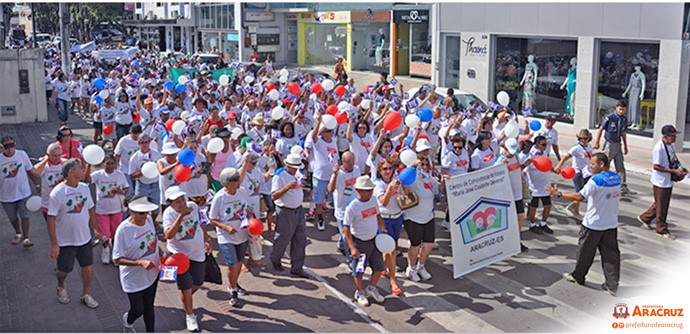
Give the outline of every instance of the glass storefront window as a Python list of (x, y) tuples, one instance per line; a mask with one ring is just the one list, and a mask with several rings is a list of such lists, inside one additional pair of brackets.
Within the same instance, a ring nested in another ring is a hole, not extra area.
[(454, 88), (459, 88), (460, 55), (460, 43), (461, 41), (460, 36), (445, 36), (444, 73), (444, 77), (443, 86)]
[(388, 35), (389, 23), (354, 23), (352, 26), (352, 70), (368, 70), (370, 65), (376, 65), (377, 60), (376, 55), (378, 45), (382, 42), (381, 51), (381, 67), (388, 68), (390, 61), (390, 39)]
[(653, 136), (658, 74), (659, 44), (622, 43), (618, 42), (600, 42), (600, 49), (598, 88), (598, 92), (596, 100), (595, 118), (597, 127), (603, 117), (614, 110), (619, 99), (627, 102), (628, 129), (629, 133), (648, 136)]
[(344, 61), (348, 61), (347, 52), (347, 24), (311, 24), (306, 26), (306, 36), (305, 40), (306, 50), (306, 63), (311, 64), (324, 64), (333, 65), (339, 57), (343, 57)]
[(199, 6), (199, 10), (197, 10), (197, 20), (198, 28), (210, 29), (229, 30), (234, 29), (234, 5), (230, 4), (223, 4), (219, 5), (205, 5)]
[(559, 121), (571, 123), (575, 112), (574, 104), (576, 83), (577, 51), (577, 42), (572, 40), (547, 39), (539, 38), (515, 38), (499, 37), (496, 42), (495, 89), (494, 96), (498, 91), (505, 90), (511, 98), (511, 105), (516, 111), (520, 111), (524, 114), (544, 118), (551, 115), (555, 115)]
[(431, 75), (431, 37), (429, 33), (429, 26), (426, 24), (410, 24), (410, 36), (411, 40), (410, 45), (410, 74), (419, 76), (430, 77)]

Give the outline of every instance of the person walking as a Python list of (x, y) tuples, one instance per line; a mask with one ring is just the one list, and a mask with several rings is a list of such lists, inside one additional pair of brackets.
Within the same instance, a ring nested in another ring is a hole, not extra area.
[(32, 247), (33, 243), (29, 238), (29, 229), (30, 225), (29, 212), (26, 206), (26, 202), (31, 195), (31, 191), (28, 176), (36, 180), (40, 175), (34, 167), (25, 151), (15, 149), (16, 144), (14, 138), (6, 136), (1, 139), (3, 152), (0, 155), (0, 189), (0, 201), (15, 231), (15, 237), (10, 241), (15, 245), (22, 242), (24, 248)]
[(618, 212), (621, 193), (621, 177), (616, 173), (609, 171), (609, 158), (603, 153), (596, 153), (590, 160), (590, 166), (593, 176), (579, 192), (560, 192), (557, 185), (551, 186), (547, 184), (546, 189), (550, 195), (559, 197), (569, 201), (582, 201), (587, 199), (587, 211), (583, 219), (579, 236), (576, 266), (572, 273), (564, 273), (563, 276), (567, 281), (585, 285), (585, 278), (593, 262), (598, 248), (600, 254), (605, 281), (601, 286), (603, 290), (615, 296), (618, 288), (620, 275), (620, 253), (617, 238)]
[(651, 176), (651, 181), (653, 188), (654, 201), (650, 207), (643, 213), (637, 217), (643, 228), (651, 229), (650, 223), (656, 218), (656, 234), (658, 236), (674, 240), (675, 236), (668, 230), (667, 218), (673, 187), (673, 181), (681, 180), (688, 174), (688, 170), (682, 167), (679, 162), (673, 146), (679, 133), (673, 125), (666, 125), (662, 127), (662, 138), (654, 147), (652, 151), (653, 163), (653, 168)]
[(627, 135), (627, 128), (628, 120), (626, 115), (627, 109), (627, 102), (620, 99), (615, 108), (615, 112), (611, 113), (604, 118), (597, 132), (597, 136), (593, 145), (593, 149), (598, 150), (600, 147), (600, 140), (603, 132), (605, 141), (604, 151), (607, 155), (610, 161), (614, 161), (616, 171), (622, 178), (621, 195), (634, 195), (637, 193), (632, 191), (627, 187), (626, 180), (626, 173), (624, 161), (624, 156), (628, 154)]

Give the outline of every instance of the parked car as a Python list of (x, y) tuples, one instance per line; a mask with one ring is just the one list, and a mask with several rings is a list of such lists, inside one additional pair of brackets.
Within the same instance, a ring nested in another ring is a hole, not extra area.
[(198, 59), (202, 63), (207, 63), (209, 62), (214, 65), (219, 63), (220, 61), (220, 55), (216, 54), (208, 53), (197, 53), (192, 56), (193, 59)]
[[(49, 34), (40, 33), (35, 35), (36, 41), (37, 46), (43, 48), (51, 44), (52, 39), (53, 37)], [(33, 35), (29, 35), (29, 43), (33, 45)]]
[[(466, 109), (470, 107), (476, 100), (484, 110), (488, 110), (487, 104), (478, 97), (470, 92), (462, 91), (458, 89), (454, 89), (454, 97), (458, 100), (459, 104), (462, 109)], [(448, 87), (437, 87), (434, 92), (439, 96), (438, 100), (437, 105), (447, 96)], [(406, 105), (409, 100), (418, 97), (420, 87), (416, 87), (411, 89), (406, 92), (409, 95), (409, 99), (405, 99), (402, 105)]]
[[(61, 39), (61, 37), (59, 36), (55, 36), (52, 41), (52, 44), (57, 47), (60, 47)], [(74, 45), (79, 44), (79, 41), (75, 38), (69, 38), (69, 45), (70, 47)]]

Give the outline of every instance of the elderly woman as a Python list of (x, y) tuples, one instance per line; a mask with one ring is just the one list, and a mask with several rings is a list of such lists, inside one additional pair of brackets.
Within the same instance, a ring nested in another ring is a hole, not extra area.
[(67, 126), (62, 126), (58, 131), (56, 137), (57, 143), (62, 149), (62, 158), (67, 159), (73, 158), (77, 158), (83, 160), (80, 150), (81, 150), (81, 145), (79, 141), (73, 137), (73, 133), (71, 129)]
[(259, 216), (259, 208), (252, 206), (245, 200), (251, 196), (249, 190), (240, 187), (244, 178), (249, 160), (245, 159), (242, 167), (239, 171), (234, 168), (225, 168), (221, 173), (220, 178), (223, 188), (218, 191), (213, 198), (209, 212), (210, 223), (216, 227), (219, 247), (227, 264), (227, 276), (230, 286), (231, 296), (229, 302), (231, 306), (235, 307), (239, 305), (239, 295), (247, 293), (237, 285), (242, 266), (242, 261), (247, 251), (249, 235), (245, 228), (250, 218)]
[(125, 330), (134, 331), (133, 323), (143, 314), (146, 332), (154, 332), (155, 318), (154, 303), (158, 280), (160, 260), (155, 228), (151, 217), (148, 213), (158, 208), (157, 204), (149, 203), (145, 197), (138, 197), (128, 204), (130, 216), (120, 224), (115, 234), (113, 250), (113, 262), (119, 266), (120, 280), (123, 291), (127, 294), (130, 305), (129, 311), (125, 312), (122, 319)]
[(41, 161), (34, 165), (35, 170), (38, 175), (40, 175), (40, 184), (37, 186), (42, 200), (42, 212), (47, 220), (47, 216), (49, 197), (50, 193), (55, 186), (63, 180), (62, 175), (62, 163), (66, 160), (62, 158), (62, 147), (57, 143), (51, 143), (46, 150), (46, 156)]
[(205, 157), (203, 148), (198, 144), (197, 140), (189, 136), (184, 140), (184, 148), (188, 148), (195, 152), (195, 157), (194, 164), (190, 166), (192, 173), (189, 180), (181, 184), (180, 186), (185, 192), (189, 198), (190, 201), (195, 202), (198, 206), (202, 207), (206, 205), (206, 196), (208, 192), (208, 177), (207, 175), (210, 165)]

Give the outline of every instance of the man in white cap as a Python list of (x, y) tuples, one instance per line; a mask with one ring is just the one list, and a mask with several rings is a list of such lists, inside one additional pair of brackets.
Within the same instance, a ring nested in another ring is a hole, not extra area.
[(289, 154), (285, 160), (285, 167), (278, 169), (273, 177), (271, 190), (272, 198), (275, 203), (277, 216), (276, 221), (276, 234), (270, 259), (275, 270), (282, 271), (283, 267), (280, 261), (289, 243), (290, 245), (291, 274), (306, 278), (310, 277), (303, 269), (307, 241), (306, 234), (306, 223), (302, 203), (303, 199), (302, 180), (298, 179), (298, 169), (304, 168), (300, 156), (295, 154)]
[(333, 129), (329, 129), (322, 125), (321, 118), (324, 116), (320, 114), (315, 123), (314, 130), (311, 135), (313, 142), (313, 148), (312, 152), (313, 156), (313, 201), (315, 205), (316, 216), (314, 223), (319, 231), (325, 230), (325, 223), (323, 213), (324, 209), (322, 205), (326, 199), (329, 180), (333, 174), (333, 165), (338, 163), (339, 157), (336, 141), (333, 137)]

